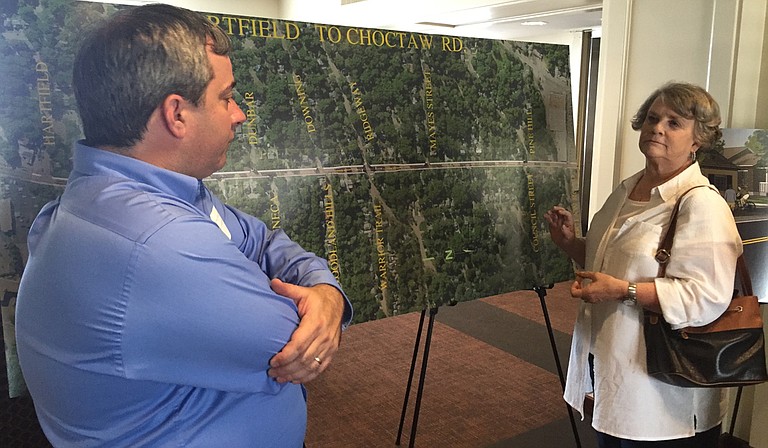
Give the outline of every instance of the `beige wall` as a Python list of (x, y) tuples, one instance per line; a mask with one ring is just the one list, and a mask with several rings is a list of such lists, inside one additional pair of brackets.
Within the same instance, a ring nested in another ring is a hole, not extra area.
[[(594, 153), (596, 161), (593, 171), (589, 209), (593, 215), (618, 182), (643, 168), (644, 160), (637, 146), (637, 133), (630, 128), (629, 121), (640, 104), (658, 86), (672, 80), (696, 83), (708, 89), (722, 106), (726, 126), (754, 127), (756, 104), (754, 92), (758, 91), (758, 80), (744, 62), (738, 71), (737, 56), (740, 60), (761, 61), (765, 27), (765, 12), (760, 27), (751, 23), (750, 32), (741, 32), (742, 3), (766, 4), (764, 0), (625, 0), (604, 2)], [(739, 111), (737, 119), (731, 120), (731, 111)], [(735, 79), (739, 76), (738, 89)]]
[[(618, 182), (643, 167), (643, 158), (637, 147), (637, 133), (630, 128), (629, 121), (642, 100), (658, 86), (669, 80), (693, 82), (707, 88), (720, 103), (726, 127), (768, 128), (768, 13), (766, 0), (614, 0), (604, 2), (594, 154), (590, 201), (590, 215), (594, 214)], [(738, 416), (736, 435), (749, 440), (754, 447), (768, 447), (768, 383), (755, 387), (745, 388)]]

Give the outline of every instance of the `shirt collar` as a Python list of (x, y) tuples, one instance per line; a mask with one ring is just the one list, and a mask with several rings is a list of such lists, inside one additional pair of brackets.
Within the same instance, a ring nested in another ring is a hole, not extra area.
[[(664, 202), (676, 196), (680, 193), (695, 185), (701, 185), (703, 176), (700, 174), (700, 170), (698, 162), (694, 162), (684, 170), (664, 183), (651, 189), (651, 196), (658, 194)], [(621, 183), (627, 195), (631, 192), (643, 174), (644, 169), (627, 178)]]
[(85, 145), (82, 140), (74, 143), (73, 170), (68, 180), (72, 181), (83, 176), (105, 176), (126, 178), (140, 183), (149, 185), (162, 191), (194, 204), (200, 193), (200, 180), (189, 176), (164, 169), (140, 160), (109, 151), (100, 149)]
[(667, 201), (677, 196), (692, 186), (701, 184), (702, 177), (698, 162), (695, 162), (683, 171), (666, 182), (657, 187), (659, 194), (664, 201)]

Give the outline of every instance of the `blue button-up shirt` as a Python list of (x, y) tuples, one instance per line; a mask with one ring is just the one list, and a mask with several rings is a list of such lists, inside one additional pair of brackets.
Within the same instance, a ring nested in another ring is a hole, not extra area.
[[(16, 324), (19, 359), (43, 429), (54, 446), (301, 447), (306, 427), (306, 404), (301, 385), (277, 383), (267, 375), (270, 359), (287, 343), (300, 321), (293, 301), (274, 293), (268, 285), (272, 277), (303, 286), (325, 283), (340, 288), (323, 259), (305, 251), (279, 231), (270, 231), (262, 221), (222, 204), (199, 180), (136, 160), (79, 143), (75, 145), (73, 173), (61, 198), (43, 207), (29, 233), (30, 256), (18, 293)], [(351, 319), (351, 306), (346, 302), (345, 323)]]

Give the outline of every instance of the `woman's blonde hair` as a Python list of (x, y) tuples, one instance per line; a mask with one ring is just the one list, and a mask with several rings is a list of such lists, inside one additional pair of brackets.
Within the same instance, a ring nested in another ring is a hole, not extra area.
[(644, 102), (631, 120), (632, 128), (637, 131), (642, 127), (652, 103), (658, 98), (676, 113), (685, 118), (694, 120), (694, 141), (699, 144), (701, 148), (711, 148), (723, 137), (720, 128), (721, 120), (719, 106), (710, 94), (701, 87), (687, 83), (669, 82), (652, 93)]

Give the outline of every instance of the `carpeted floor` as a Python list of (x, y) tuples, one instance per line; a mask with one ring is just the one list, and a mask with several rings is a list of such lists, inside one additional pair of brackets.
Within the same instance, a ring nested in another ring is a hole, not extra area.
[[(520, 291), (437, 309), (416, 433), (411, 434), (420, 366), (418, 361), (400, 445), (408, 447), (413, 437), (415, 447), (475, 448), (480, 447), (578, 447), (562, 394), (562, 390), (540, 300), (535, 291)], [(380, 447), (395, 446), (406, 387), (421, 313), (409, 314), (351, 326), (345, 333), (342, 345), (331, 367), (323, 376), (308, 385), (309, 417), (307, 439), (307, 448), (344, 447)], [(547, 291), (546, 304), (563, 370), (566, 366), (572, 328), (578, 304), (568, 293), (569, 282), (564, 282)], [(595, 447), (596, 443), (588, 421), (581, 422), (579, 414), (574, 414), (580, 445), (585, 448)], [(428, 316), (424, 326), (426, 334)]]
[[(400, 445), (408, 447), (413, 438), (415, 447), (444, 448), (520, 448), (577, 447), (576, 441), (566, 407), (561, 397), (561, 386), (539, 298), (534, 291), (520, 291), (438, 309), (436, 316), (417, 428), (412, 436), (413, 415), (420, 366), (418, 362)], [(352, 326), (344, 334), (342, 346), (331, 367), (323, 376), (308, 385), (309, 422), (306, 442), (307, 448), (362, 448), (395, 446), (420, 313), (404, 315)], [(0, 446), (40, 448), (48, 446), (35, 419), (31, 401), (26, 398), (0, 401), (0, 415), (4, 416), (0, 434)], [(571, 331), (578, 304), (569, 294), (567, 281), (547, 291), (546, 304), (562, 366), (566, 368)], [(594, 436), (588, 424), (575, 415), (581, 447), (596, 448)], [(0, 382), (7, 386), (2, 366)]]

